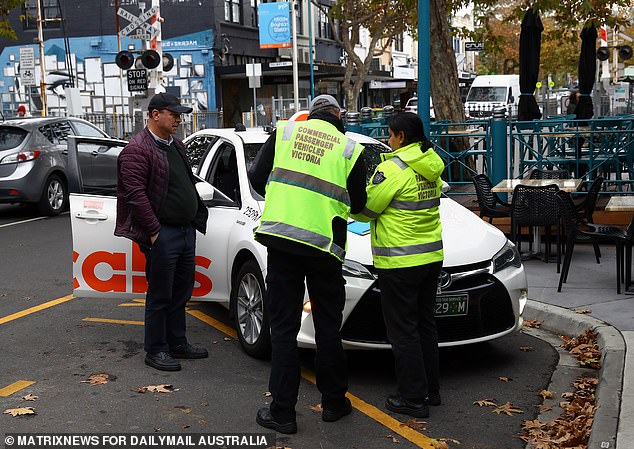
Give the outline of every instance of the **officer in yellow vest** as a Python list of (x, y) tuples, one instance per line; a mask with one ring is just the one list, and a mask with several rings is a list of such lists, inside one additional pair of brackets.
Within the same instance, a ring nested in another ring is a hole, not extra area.
[(398, 390), (397, 394), (386, 399), (386, 409), (424, 419), (429, 414), (428, 405), (440, 405), (438, 347), (438, 340), (434, 314), (438, 277), (442, 266), (443, 250), (439, 209), (442, 186), (441, 175), (444, 169), (444, 162), (435, 152), (425, 135), (423, 125), (418, 116), (412, 113), (402, 113), (392, 117), (388, 124), (389, 144), (394, 152), (382, 154), (383, 162), (378, 165), (367, 188), (368, 199), (364, 211), (352, 218), (371, 223), (372, 252), (381, 291), (381, 302), (389, 340), (393, 349)]
[(312, 101), (308, 121), (278, 122), (278, 128), (260, 150), (249, 172), (249, 178), (255, 190), (266, 196), (261, 222), (254, 237), (268, 249), (266, 282), (267, 286), (266, 301), (271, 334), (272, 356), (269, 390), (272, 394), (271, 406), (257, 410), (256, 422), (262, 426), (283, 433), (297, 433), (295, 408), (300, 383), (300, 367), (297, 349), (297, 340), (306, 285), (309, 294), (316, 337), (316, 379), (322, 398), (322, 421), (335, 422), (353, 411), (350, 402), (345, 396), (348, 387), (346, 365), (340, 334), (345, 297), (342, 263), (345, 257), (348, 214), (362, 211), (366, 200), (366, 167), (362, 155), (363, 147), (345, 135), (338, 102), (331, 95), (319, 95)]

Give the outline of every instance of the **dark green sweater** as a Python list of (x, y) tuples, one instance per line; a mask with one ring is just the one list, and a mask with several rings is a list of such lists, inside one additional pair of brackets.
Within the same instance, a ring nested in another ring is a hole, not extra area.
[(174, 225), (186, 225), (191, 223), (196, 215), (198, 207), (197, 193), (188, 172), (188, 168), (178, 150), (173, 144), (168, 146), (159, 142), (160, 146), (166, 151), (169, 165), (169, 175), (168, 192), (158, 217), (161, 224)]

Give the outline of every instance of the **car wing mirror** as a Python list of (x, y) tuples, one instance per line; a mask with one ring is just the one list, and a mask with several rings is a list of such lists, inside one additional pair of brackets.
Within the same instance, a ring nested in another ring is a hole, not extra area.
[(204, 181), (199, 181), (195, 186), (199, 196), (204, 202), (213, 200), (215, 191), (214, 187), (210, 184)]
[(451, 188), (451, 187), (446, 181), (442, 180), (442, 193), (447, 193)]

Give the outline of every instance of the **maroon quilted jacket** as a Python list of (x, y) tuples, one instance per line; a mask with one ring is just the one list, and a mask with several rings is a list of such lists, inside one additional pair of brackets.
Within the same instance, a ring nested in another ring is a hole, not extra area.
[[(129, 141), (118, 157), (117, 212), (115, 235), (128, 238), (142, 245), (151, 246), (150, 236), (159, 232), (161, 226), (157, 218), (167, 194), (169, 178), (169, 167), (166, 151), (160, 147), (150, 132), (146, 128)], [(193, 225), (198, 231), (204, 234), (206, 229), (208, 211), (199, 196), (198, 200), (199, 206)], [(185, 154), (184, 144), (179, 139), (174, 138), (175, 144), (185, 161), (194, 184), (196, 180), (192, 172)]]

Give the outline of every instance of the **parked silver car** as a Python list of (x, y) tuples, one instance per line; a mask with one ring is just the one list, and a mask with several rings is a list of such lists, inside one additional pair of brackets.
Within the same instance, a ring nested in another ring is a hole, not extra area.
[[(89, 122), (78, 118), (56, 117), (42, 118), (12, 119), (0, 123), (0, 203), (35, 203), (41, 213), (47, 215), (56, 215), (64, 210), (68, 203), (68, 137), (73, 135), (100, 138), (108, 138), (107, 134)], [(112, 170), (112, 156), (115, 160), (121, 148), (96, 145), (86, 145), (80, 150), (79, 163), (84, 178), (88, 178), (93, 185), (108, 187), (108, 183), (116, 183), (116, 177), (104, 175), (103, 170)]]

